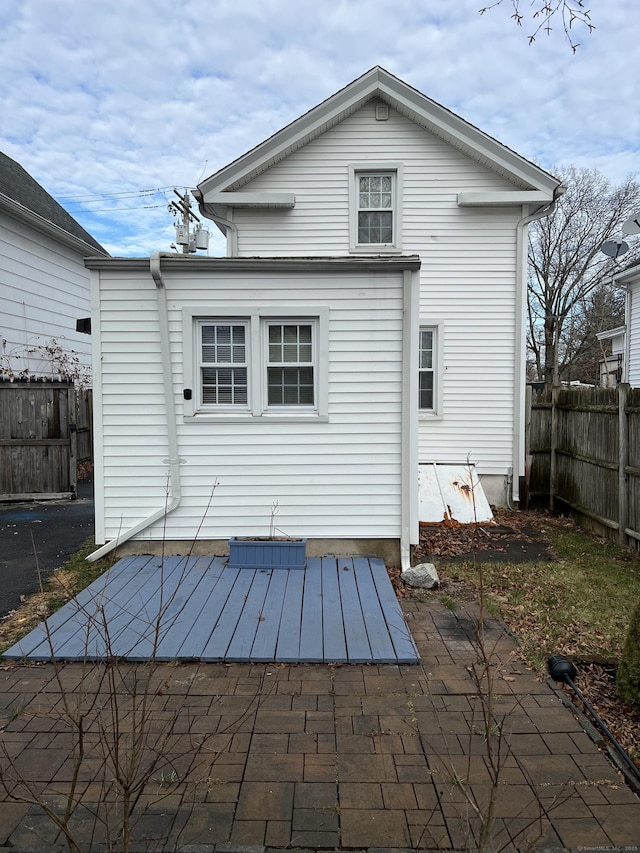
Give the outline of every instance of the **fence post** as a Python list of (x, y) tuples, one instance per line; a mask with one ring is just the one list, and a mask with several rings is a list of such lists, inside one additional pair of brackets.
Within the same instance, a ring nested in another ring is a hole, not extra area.
[(557, 493), (557, 464), (556, 449), (558, 445), (558, 418), (557, 407), (559, 387), (554, 385), (552, 388), (551, 399), (551, 417), (550, 440), (550, 458), (549, 481), (549, 511), (555, 512), (555, 502), (554, 498)]
[(77, 404), (75, 386), (71, 381), (68, 388), (68, 427), (70, 443), (69, 450), (69, 486), (73, 498), (77, 498)]
[(618, 455), (618, 519), (619, 523), (618, 536), (619, 545), (627, 545), (627, 537), (626, 530), (628, 526), (628, 506), (629, 502), (628, 483), (626, 469), (629, 463), (629, 439), (628, 422), (626, 410), (627, 397), (630, 386), (626, 383), (618, 385), (618, 442), (619, 446)]

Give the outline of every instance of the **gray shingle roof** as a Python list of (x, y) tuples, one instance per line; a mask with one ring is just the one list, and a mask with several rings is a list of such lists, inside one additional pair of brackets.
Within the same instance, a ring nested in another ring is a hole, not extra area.
[(108, 254), (104, 248), (34, 179), (25, 171), (21, 165), (0, 151), (0, 193), (40, 217), (65, 231), (69, 234), (95, 248), (99, 254)]

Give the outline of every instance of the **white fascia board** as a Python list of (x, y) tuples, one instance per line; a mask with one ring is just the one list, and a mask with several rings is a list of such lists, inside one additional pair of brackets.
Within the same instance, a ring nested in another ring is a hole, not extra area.
[(221, 170), (198, 184), (203, 194), (224, 189), (249, 180), (354, 112), (376, 96), (418, 124), (471, 156), (493, 165), (496, 170), (536, 189), (552, 193), (560, 183), (557, 179), (455, 114), (381, 68), (377, 66)]
[(553, 193), (536, 190), (530, 191), (500, 191), (496, 192), (486, 191), (464, 191), (457, 194), (457, 205), (463, 207), (497, 207), (520, 206), (528, 204), (539, 204), (550, 203), (553, 199)]
[(209, 205), (239, 208), (293, 208), (295, 204), (295, 195), (291, 193), (247, 192), (227, 192), (209, 191), (202, 196), (203, 203)]

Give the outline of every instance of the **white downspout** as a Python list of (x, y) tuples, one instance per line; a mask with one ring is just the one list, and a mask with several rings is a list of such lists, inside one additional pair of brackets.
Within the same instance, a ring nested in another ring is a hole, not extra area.
[(623, 360), (622, 383), (629, 383), (630, 353), (630, 338), (631, 316), (632, 304), (631, 283), (626, 283), (625, 306), (625, 325), (623, 355)]
[(150, 271), (156, 286), (164, 396), (167, 425), (167, 434), (169, 474), (169, 486), (168, 497), (165, 505), (126, 531), (96, 550), (85, 559), (91, 562), (96, 561), (177, 508), (181, 502), (180, 461), (178, 452), (177, 422), (176, 417), (171, 366), (170, 346), (166, 290), (161, 271), (161, 254), (157, 252), (150, 257)]
[[(525, 333), (528, 256), (528, 247), (525, 237), (527, 226), (533, 221), (551, 215), (556, 208), (557, 200), (565, 191), (565, 187), (560, 186), (555, 189), (552, 201), (536, 211), (521, 218), (516, 227), (516, 258), (517, 280), (515, 312), (516, 312), (515, 354), (525, 353), (525, 357), (520, 363), (514, 377), (514, 415), (512, 465), (512, 484), (507, 483), (507, 504), (519, 501), (519, 482), (520, 462), (524, 457), (524, 436), (522, 428), (523, 422), (526, 377), (525, 368), (526, 360)], [(509, 488), (511, 488), (511, 496), (509, 496)]]
[(418, 384), (416, 380), (418, 372), (419, 284), (419, 273), (406, 270), (403, 273), (403, 317), (402, 332), (403, 338), (402, 367), (401, 440), (401, 525), (400, 548), (401, 570), (405, 571), (411, 567), (411, 545), (418, 527), (418, 473), (419, 469), (418, 434)]

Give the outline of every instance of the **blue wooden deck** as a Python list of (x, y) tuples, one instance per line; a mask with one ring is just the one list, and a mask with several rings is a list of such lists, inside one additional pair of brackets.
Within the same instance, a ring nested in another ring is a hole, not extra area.
[(72, 661), (114, 658), (132, 661), (200, 660), (204, 661), (273, 662), (418, 663), (418, 654), (382, 560), (377, 559), (328, 557), (307, 559), (307, 569), (277, 569), (261, 570), (228, 568), (224, 557), (171, 557), (133, 556), (122, 559), (75, 598), (2, 655), (6, 658), (44, 661), (53, 658)]

